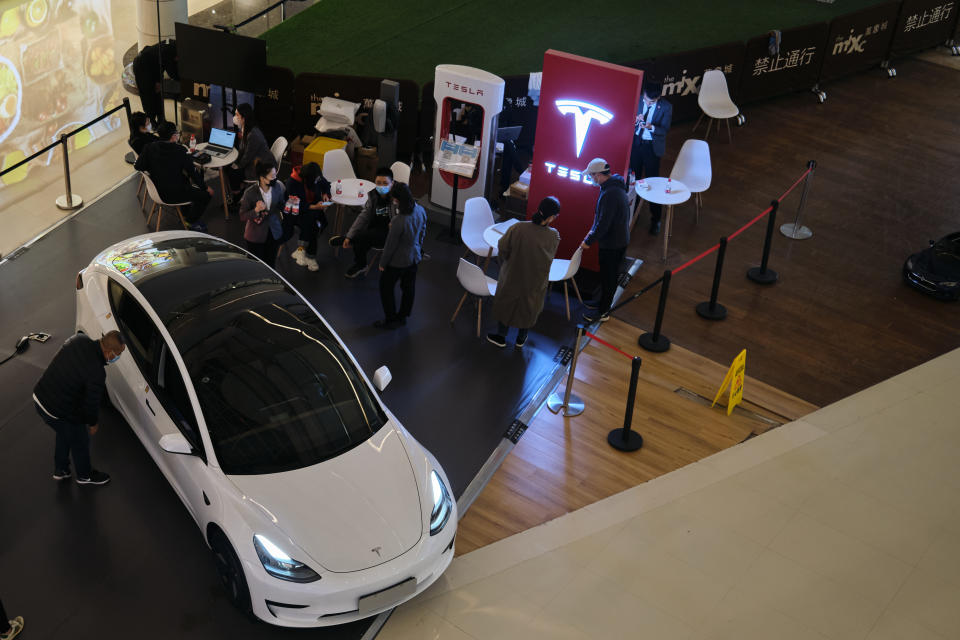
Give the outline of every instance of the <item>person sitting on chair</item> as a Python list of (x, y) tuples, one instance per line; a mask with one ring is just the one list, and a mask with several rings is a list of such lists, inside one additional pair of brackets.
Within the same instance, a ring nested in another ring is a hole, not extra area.
[(375, 189), (370, 192), (361, 212), (344, 236), (333, 236), (329, 242), (333, 247), (341, 245), (345, 248), (354, 248), (354, 264), (345, 272), (347, 277), (354, 278), (367, 272), (367, 256), (370, 249), (383, 247), (387, 237), (390, 222), (394, 212), (391, 199), (388, 195), (394, 185), (392, 169), (385, 167), (377, 169), (375, 180)]
[(305, 165), (293, 167), (291, 174), (286, 183), (288, 200), (293, 197), (299, 198), (298, 211), (284, 216), (284, 240), (292, 237), (294, 226), (300, 229), (299, 245), (291, 256), (299, 266), (305, 266), (311, 271), (317, 271), (319, 266), (316, 260), (317, 237), (328, 225), (325, 209), (331, 198), (331, 185), (324, 177), (319, 165), (313, 161)]
[(138, 157), (134, 167), (139, 171), (147, 172), (164, 202), (190, 202), (191, 206), (184, 216), (192, 230), (205, 232), (208, 228), (200, 219), (212, 198), (213, 190), (204, 184), (202, 172), (194, 163), (185, 147), (179, 144), (179, 133), (173, 123), (163, 121), (158, 128), (159, 140), (146, 146)]
[(143, 149), (148, 145), (159, 140), (158, 136), (152, 132), (152, 126), (149, 119), (145, 113), (141, 112), (132, 112), (130, 123), (131, 135), (128, 140), (128, 144), (138, 156), (143, 153)]
[(239, 129), (237, 138), (239, 155), (237, 160), (227, 168), (227, 173), (233, 193), (234, 202), (239, 197), (244, 181), (256, 183), (257, 178), (255, 164), (257, 160), (264, 162), (269, 161), (276, 162), (267, 144), (266, 139), (256, 120), (253, 109), (249, 104), (243, 103), (236, 106), (233, 117), (234, 123)]

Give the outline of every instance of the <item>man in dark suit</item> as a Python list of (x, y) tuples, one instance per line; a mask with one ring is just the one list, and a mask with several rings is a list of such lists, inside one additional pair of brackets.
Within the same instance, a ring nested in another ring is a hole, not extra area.
[[(660, 161), (665, 151), (665, 140), (671, 124), (672, 116), (672, 105), (660, 97), (662, 88), (661, 83), (649, 82), (644, 85), (643, 96), (636, 119), (635, 135), (633, 141), (630, 165), (638, 180), (642, 177), (656, 177), (660, 175)], [(651, 217), (649, 231), (652, 235), (658, 234), (661, 227), (662, 205), (650, 203)]]
[(167, 203), (191, 201), (191, 206), (185, 215), (192, 231), (206, 231), (206, 225), (199, 221), (210, 201), (213, 194), (212, 188), (205, 186), (201, 170), (196, 167), (186, 148), (179, 143), (179, 133), (173, 123), (164, 121), (160, 124), (157, 131), (160, 140), (146, 145), (134, 165), (137, 170), (147, 172), (155, 185), (160, 197)]

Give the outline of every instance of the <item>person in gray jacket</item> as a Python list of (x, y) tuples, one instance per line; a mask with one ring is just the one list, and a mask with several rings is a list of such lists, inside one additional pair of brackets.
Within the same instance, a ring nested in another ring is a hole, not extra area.
[(247, 188), (241, 199), (239, 215), (245, 223), (243, 236), (249, 251), (269, 266), (274, 267), (283, 234), (283, 211), (286, 200), (285, 186), (277, 180), (277, 170), (273, 158), (269, 160), (256, 162), (257, 183)]
[(529, 328), (535, 324), (543, 308), (547, 291), (550, 270), (560, 239), (559, 233), (550, 226), (559, 213), (560, 205), (558, 198), (549, 195), (541, 201), (530, 222), (520, 222), (511, 226), (499, 240), (498, 249), (501, 265), (497, 288), (493, 303), (493, 313), (498, 322), (497, 333), (487, 334), (487, 341), (501, 348), (506, 347), (506, 334), (510, 327), (518, 327), (515, 348), (522, 348), (526, 341)]
[[(410, 316), (414, 299), (417, 269), (422, 257), (422, 245), (425, 235), (427, 218), (423, 207), (415, 201), (408, 186), (402, 183), (394, 183), (389, 194), (398, 213), (391, 221), (380, 261), (379, 269), (381, 273), (379, 285), (380, 295), (385, 317), (375, 322), (374, 326), (386, 329), (394, 329), (406, 324), (406, 318)], [(399, 281), (401, 291), (401, 301), (399, 311), (396, 306), (394, 291), (395, 285)]]
[(595, 313), (584, 314), (583, 320), (587, 323), (604, 322), (609, 319), (609, 311), (617, 286), (617, 277), (630, 240), (630, 213), (626, 185), (622, 176), (612, 173), (609, 165), (603, 158), (594, 158), (584, 170), (583, 174), (588, 175), (600, 188), (593, 225), (581, 245), (585, 252), (596, 241), (599, 245), (599, 266), (601, 290), (600, 298), (596, 304), (584, 303), (588, 308), (597, 309)]

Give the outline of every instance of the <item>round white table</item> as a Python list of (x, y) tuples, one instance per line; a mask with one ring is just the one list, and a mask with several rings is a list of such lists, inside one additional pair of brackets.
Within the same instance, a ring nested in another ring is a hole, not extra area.
[(483, 233), (483, 238), (485, 242), (495, 249), (498, 248), (499, 241), (510, 227), (519, 222), (517, 219), (511, 219), (494, 224), (486, 228)]
[[(222, 157), (212, 156), (209, 162), (198, 166), (203, 170), (209, 168), (218, 170), (220, 182), (225, 219), (230, 220), (227, 202), (227, 186), (224, 168), (235, 162), (239, 156), (239, 151), (235, 148)], [(196, 146), (197, 151), (203, 152), (206, 149), (207, 143), (201, 143)]]
[(648, 188), (643, 188), (643, 184), (639, 179), (635, 187), (637, 195), (648, 202), (659, 204), (667, 207), (663, 228), (663, 249), (662, 260), (666, 262), (669, 238), (672, 230), (673, 205), (685, 202), (691, 197), (691, 193), (686, 185), (677, 180), (670, 181), (671, 192), (667, 193), (665, 189), (669, 178), (653, 177), (643, 180)]
[[(348, 206), (363, 206), (368, 198), (368, 193), (374, 189), (376, 185), (368, 180), (354, 178), (340, 179), (341, 193), (337, 195), (337, 180), (331, 181), (331, 199), (337, 206), (333, 228), (333, 234), (342, 236), (343, 216), (343, 207)], [(335, 255), (339, 255), (339, 246), (335, 251)]]

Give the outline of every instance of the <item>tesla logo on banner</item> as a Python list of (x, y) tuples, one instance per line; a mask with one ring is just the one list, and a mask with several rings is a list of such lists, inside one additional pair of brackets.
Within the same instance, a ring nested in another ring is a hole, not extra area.
[(613, 118), (613, 114), (596, 105), (576, 100), (556, 100), (555, 103), (561, 114), (566, 115), (574, 114), (576, 141), (576, 156), (580, 157), (591, 122), (596, 119), (602, 125), (607, 123)]

